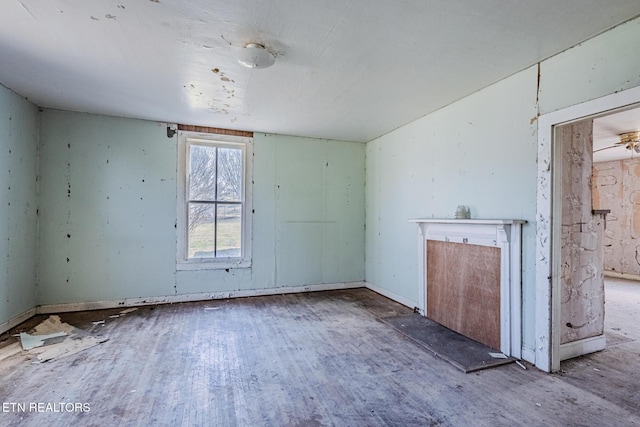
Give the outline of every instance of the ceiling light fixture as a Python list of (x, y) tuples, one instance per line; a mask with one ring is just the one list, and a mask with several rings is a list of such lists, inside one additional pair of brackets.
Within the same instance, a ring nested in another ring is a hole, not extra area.
[(636, 142), (640, 142), (640, 131), (631, 131), (633, 132), (628, 132), (620, 134), (621, 143), (624, 144)]
[(242, 65), (248, 68), (267, 68), (271, 66), (275, 63), (275, 56), (264, 47), (263, 45), (255, 43), (249, 43), (241, 50), (238, 62)]
[(619, 145), (625, 145), (627, 149), (634, 149), (637, 153), (639, 148), (640, 140), (640, 131), (635, 131), (631, 132), (628, 132), (620, 134), (620, 140)]

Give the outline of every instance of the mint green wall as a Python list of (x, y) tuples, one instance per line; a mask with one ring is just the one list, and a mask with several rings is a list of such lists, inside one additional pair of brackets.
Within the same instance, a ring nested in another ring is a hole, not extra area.
[(38, 111), (36, 106), (0, 85), (0, 314), (0, 324), (36, 306), (36, 272), (37, 248), (36, 244), (37, 218), (37, 163)]
[(39, 304), (98, 301), (140, 297), (256, 289), (364, 280), (364, 144), (260, 134), (254, 136), (253, 237), (253, 266), (247, 269), (196, 271), (176, 271), (176, 137), (167, 139), (165, 126), (154, 122), (57, 111), (44, 110), (41, 121), (40, 294)]
[(204, 271), (178, 271), (177, 286), (181, 293), (260, 289), (328, 283), (364, 281), (364, 144), (257, 133), (254, 135), (253, 200), (253, 260), (251, 269)]
[(40, 217), (39, 304), (104, 300), (173, 294), (175, 282), (175, 222), (176, 218), (175, 139), (166, 138), (166, 128), (157, 123), (136, 120), (48, 110), (41, 113), (40, 152)]
[(621, 25), (586, 42), (544, 61), (541, 65), (540, 112), (544, 114), (614, 93), (640, 85), (640, 56), (637, 49), (640, 44), (640, 17)]
[[(256, 137), (255, 150), (256, 162), (254, 196), (256, 215), (254, 222), (256, 229), (256, 243), (263, 245), (260, 252), (275, 249), (275, 259), (255, 273), (268, 275), (269, 279), (264, 286), (291, 286), (306, 284), (358, 281), (364, 279), (364, 152), (366, 147), (362, 144), (271, 135)], [(263, 217), (259, 209), (265, 210)], [(255, 278), (262, 281), (265, 277)]]
[[(523, 234), (525, 301), (533, 297), (536, 199), (536, 125), (530, 121), (536, 114), (536, 92), (537, 69), (533, 67), (486, 89), (390, 133), (367, 144), (366, 223), (366, 280), (418, 305), (418, 227), (407, 220), (411, 218), (453, 218), (458, 205), (469, 205), (472, 218), (527, 219)], [(533, 316), (533, 306), (524, 308)]]
[(470, 205), (472, 218), (511, 218), (528, 220), (523, 230), (523, 337), (525, 347), (531, 350), (535, 347), (535, 235), (537, 172), (537, 111), (545, 113), (640, 85), (640, 56), (636, 53), (640, 41), (640, 20), (636, 19), (541, 63), (540, 88), (538, 93), (538, 67), (534, 66), (369, 143), (366, 150), (366, 280), (410, 302), (418, 302), (418, 272), (417, 227), (406, 222), (409, 217), (453, 218), (457, 205)]

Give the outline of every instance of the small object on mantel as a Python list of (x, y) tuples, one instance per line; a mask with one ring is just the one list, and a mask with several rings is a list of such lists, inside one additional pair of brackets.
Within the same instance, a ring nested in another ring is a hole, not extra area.
[(455, 217), (457, 219), (470, 219), (470, 211), (469, 207), (463, 205), (459, 205), (456, 210)]

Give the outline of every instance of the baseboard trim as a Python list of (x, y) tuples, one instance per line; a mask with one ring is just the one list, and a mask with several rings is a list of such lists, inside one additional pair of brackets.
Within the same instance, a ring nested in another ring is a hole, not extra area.
[(408, 307), (413, 309), (417, 306), (416, 302), (399, 295), (385, 288), (379, 286), (373, 283), (366, 281), (365, 284), (367, 288), (383, 296), (401, 304)]
[(604, 272), (604, 276), (607, 277), (622, 279), (632, 280), (636, 281), (640, 281), (640, 275), (635, 274), (631, 273), (622, 273), (614, 271), (609, 270), (605, 270)]
[(523, 347), (522, 346), (521, 355), (522, 359), (534, 365), (535, 365), (535, 350), (530, 349)]
[(94, 310), (115, 308), (177, 303), (225, 299), (259, 296), (322, 291), (359, 288), (366, 287), (365, 282), (342, 282), (336, 283), (260, 289), (183, 294), (167, 296), (128, 298), (123, 299), (86, 302), (40, 305), (36, 309), (38, 314), (48, 314), (68, 312)]
[(560, 345), (560, 361), (565, 360), (580, 356), (582, 355), (604, 350), (606, 346), (606, 338), (603, 334), (599, 336), (592, 337)]
[(6, 332), (37, 314), (37, 308), (32, 308), (28, 310), (3, 323), (0, 324), (0, 333)]

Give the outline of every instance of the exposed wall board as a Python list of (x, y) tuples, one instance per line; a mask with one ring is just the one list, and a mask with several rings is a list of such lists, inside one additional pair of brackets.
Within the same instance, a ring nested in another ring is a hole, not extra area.
[(364, 279), (364, 145), (360, 144), (276, 136), (268, 136), (262, 143), (271, 144), (276, 153), (277, 168), (274, 182), (275, 212), (276, 286), (356, 281)]
[(338, 141), (254, 133), (253, 194), (252, 267), (248, 269), (197, 271), (181, 271), (177, 273), (177, 288), (180, 293), (265, 289), (313, 284), (362, 281), (364, 276), (364, 144)]
[(427, 316), (446, 327), (495, 349), (500, 349), (500, 269), (501, 265), (500, 248), (431, 240), (427, 240)]
[(0, 85), (0, 324), (5, 322), (34, 307), (36, 303), (37, 221), (37, 174), (38, 112), (36, 106)]
[(41, 177), (40, 238), (40, 304), (49, 304), (174, 294), (175, 290), (176, 220), (176, 148), (175, 139), (167, 138), (165, 127), (158, 123), (110, 117), (46, 110), (41, 115), (40, 173)]
[(544, 114), (640, 85), (640, 55), (637, 55), (637, 47), (640, 43), (640, 18), (636, 18), (602, 34), (546, 60), (541, 63), (540, 98), (540, 113)]
[(367, 144), (367, 183), (366, 188), (367, 236), (366, 281), (413, 301), (417, 306), (419, 278), (417, 260), (416, 225), (408, 222), (408, 218), (453, 218), (458, 204), (469, 205), (473, 219), (517, 218), (529, 221), (523, 227), (523, 262), (524, 340), (533, 348), (533, 328), (535, 276), (536, 146), (536, 124), (530, 121), (536, 114), (536, 96), (537, 68), (531, 68), (501, 82)]
[(535, 270), (537, 256), (535, 252), (537, 165), (537, 115), (640, 85), (640, 58), (635, 53), (640, 40), (640, 19), (635, 19), (543, 62), (538, 73), (537, 67), (532, 67), (396, 130), (367, 144), (367, 234), (366, 280), (410, 300), (417, 301), (417, 248), (413, 226), (405, 221), (412, 217), (453, 217), (457, 204), (470, 205), (472, 218), (509, 217), (526, 219), (530, 222), (523, 227), (523, 339), (526, 352), (536, 347), (535, 324), (535, 292), (537, 286), (548, 286), (548, 277), (542, 277), (536, 282)]
[(618, 273), (640, 275), (640, 158), (628, 159), (594, 164), (593, 171), (593, 198), (594, 209), (608, 209), (612, 211), (606, 217), (606, 225), (604, 241), (604, 268)]
[(561, 144), (562, 172), (562, 231), (560, 284), (561, 288), (561, 309), (560, 344), (602, 335), (604, 324), (604, 297), (603, 250), (604, 219), (592, 214), (591, 182), (592, 176), (592, 149), (593, 145), (592, 128), (592, 120), (583, 120), (576, 123), (562, 126), (556, 130), (557, 143)]
[(176, 138), (167, 138), (166, 127), (158, 123), (102, 116), (46, 110), (42, 114), (41, 175), (42, 186), (40, 275), (43, 279), (39, 304), (51, 304), (259, 289), (310, 284), (361, 281), (364, 276), (364, 144), (260, 134), (254, 134), (253, 209), (252, 268), (221, 270), (176, 271)]
[(245, 137), (249, 138), (253, 137), (253, 132), (248, 131), (236, 130), (221, 128), (207, 127), (202, 126), (188, 125), (178, 124), (177, 129), (181, 131), (186, 131), (204, 133), (208, 133), (222, 135), (227, 135)]

